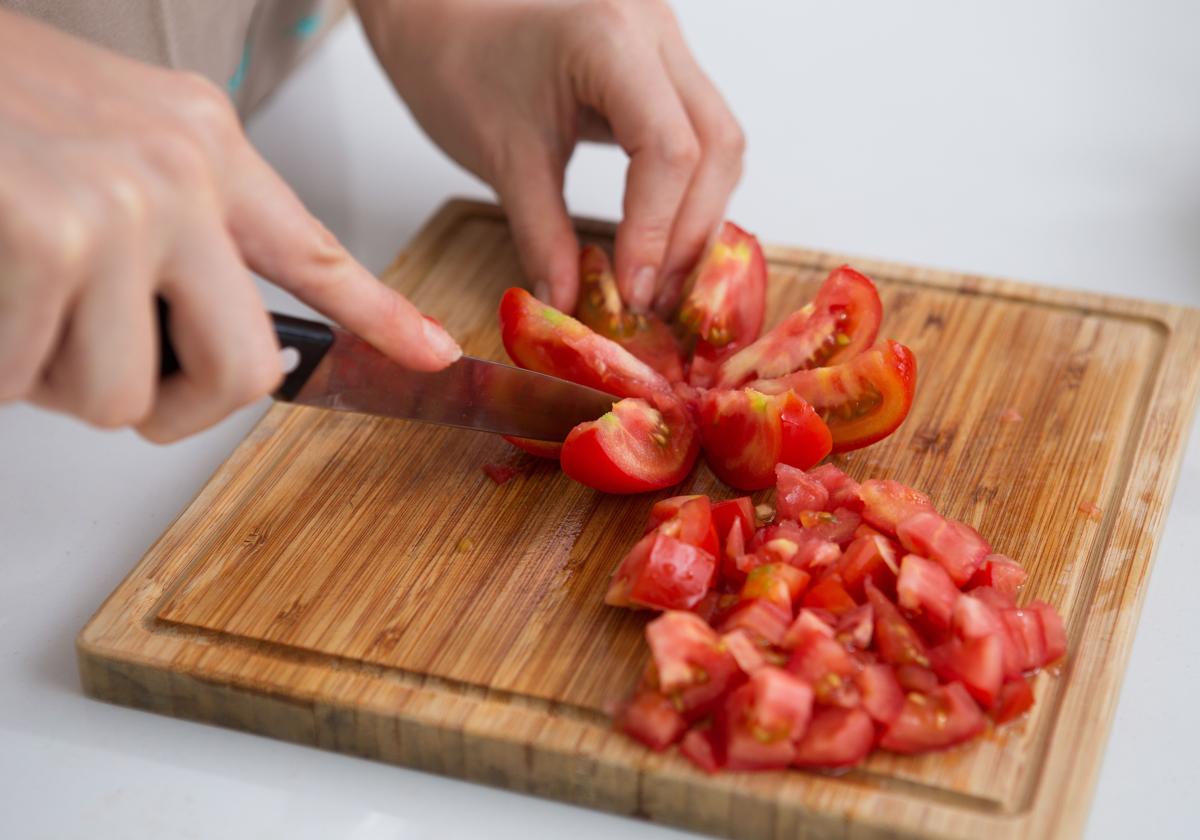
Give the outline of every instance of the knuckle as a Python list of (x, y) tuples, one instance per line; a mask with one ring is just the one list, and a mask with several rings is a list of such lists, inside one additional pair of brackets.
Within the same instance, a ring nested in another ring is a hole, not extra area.
[(694, 133), (688, 129), (681, 128), (676, 130), (664, 132), (660, 137), (657, 146), (657, 153), (664, 166), (674, 171), (689, 171), (695, 168), (701, 158), (701, 150), (700, 145)]
[(229, 404), (239, 407), (253, 402), (275, 390), (282, 378), (282, 371), (277, 354), (272, 351), (264, 351), (255, 354), (250, 358), (240, 360), (226, 369), (218, 387)]
[(170, 126), (145, 134), (142, 139), (142, 154), (150, 165), (170, 182), (181, 183), (195, 183), (204, 179), (209, 170), (208, 158), (197, 138), (174, 126)]
[(223, 91), (208, 79), (197, 73), (178, 73), (175, 79), (175, 93), (177, 105), (189, 127), (214, 141), (225, 141), (232, 135), (240, 133), (240, 124), (236, 113), (229, 99)]
[(42, 212), (28, 215), (18, 233), (17, 260), (25, 264), (29, 278), (37, 284), (51, 284), (60, 283), (81, 273), (94, 250), (98, 234), (98, 212), (89, 208), (86, 201), (57, 202), (50, 202), (43, 206)]
[(728, 119), (721, 122), (714, 132), (712, 142), (715, 151), (723, 158), (731, 160), (736, 160), (739, 164), (745, 153), (747, 140), (743, 130), (736, 120)]

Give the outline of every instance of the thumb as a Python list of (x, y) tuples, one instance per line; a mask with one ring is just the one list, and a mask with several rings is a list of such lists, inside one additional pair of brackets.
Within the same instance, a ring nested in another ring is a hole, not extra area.
[(456, 341), (434, 321), (423, 316), (407, 299), (382, 283), (363, 267), (318, 220), (309, 214), (292, 189), (247, 145), (227, 200), (227, 224), (247, 266), (349, 330), (403, 366), (416, 370), (440, 370), (463, 355)]

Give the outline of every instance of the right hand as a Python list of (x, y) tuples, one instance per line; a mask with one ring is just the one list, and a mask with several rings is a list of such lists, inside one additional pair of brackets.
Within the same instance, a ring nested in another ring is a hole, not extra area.
[[(258, 272), (410, 368), (436, 371), (462, 355), (453, 339), (355, 261), (251, 147), (224, 92), (199, 77), (140, 64), (14, 14), (0, 11), (0, 402), (22, 398), (105, 427), (133, 426), (150, 441), (169, 442), (206, 428), (239, 407), (271, 392), (283, 377), (277, 344), (249, 270)], [(184, 372), (159, 384), (155, 297), (169, 302), (173, 341)]]

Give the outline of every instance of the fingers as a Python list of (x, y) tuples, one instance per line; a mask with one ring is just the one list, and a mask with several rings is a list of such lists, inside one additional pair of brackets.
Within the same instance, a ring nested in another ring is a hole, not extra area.
[(0, 361), (0, 403), (30, 396), (34, 393), (41, 374), (59, 338), (59, 318), (65, 302), (61, 293), (65, 286), (45, 282), (27, 262), (17, 259), (9, 248), (0, 243)]
[(579, 247), (562, 195), (562, 165), (551, 159), (551, 154), (539, 152), (535, 143), (530, 143), (514, 154), (513, 159), (504, 163), (495, 177), (497, 193), (505, 210), (525, 274), (531, 280), (536, 297), (565, 312), (572, 312), (576, 304), (579, 283), (578, 266)]
[(275, 390), (283, 375), (275, 336), (256, 289), (227, 232), (220, 225), (218, 214), (213, 213), (203, 216), (182, 231), (165, 265), (160, 294), (168, 301), (172, 341), (183, 371), (160, 384), (158, 400), (149, 416), (137, 428), (149, 440), (162, 443), (173, 441), (207, 428), (231, 412)]
[(233, 239), (249, 267), (320, 311), (409, 369), (439, 370), (462, 356), (457, 343), (439, 326), (424, 317), (404, 297), (377, 281), (303, 206), (301, 201), (247, 143), (236, 152), (233, 164), (237, 176), (231, 178), (227, 197), (227, 220)]

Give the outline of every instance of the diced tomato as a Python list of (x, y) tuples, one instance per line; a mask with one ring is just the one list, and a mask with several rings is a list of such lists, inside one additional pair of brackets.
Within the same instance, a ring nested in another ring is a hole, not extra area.
[(1035, 601), (1030, 603), (1026, 609), (1038, 613), (1040, 619), (1045, 653), (1042, 665), (1052, 664), (1063, 657), (1067, 650), (1067, 636), (1062, 619), (1053, 607), (1041, 601)]
[(690, 331), (716, 349), (732, 343), (743, 344), (754, 341), (759, 335), (764, 317), (767, 271), (761, 247), (755, 237), (727, 220), (722, 226), (714, 243), (698, 264), (686, 282), (677, 319)]
[(482, 466), (483, 471), (496, 485), (501, 485), (520, 474), (520, 469), (509, 465), (494, 463), (488, 463)]
[(769, 733), (758, 730), (754, 722), (755, 686), (748, 682), (728, 694), (713, 718), (712, 741), (717, 762), (730, 770), (758, 770), (783, 769), (789, 765), (795, 753), (794, 742), (787, 738), (770, 739)]
[(703, 495), (674, 496), (660, 501), (652, 507), (646, 529), (647, 533), (656, 528), (666, 535), (702, 549), (715, 557), (720, 554), (720, 543), (713, 523), (711, 503), (708, 497)]
[(895, 667), (895, 673), (897, 680), (903, 691), (908, 692), (926, 693), (936, 688), (941, 683), (933, 669), (914, 664), (905, 664)]
[(740, 601), (719, 618), (718, 629), (723, 633), (729, 633), (737, 629), (744, 629), (754, 639), (774, 645), (780, 644), (792, 620), (791, 611), (772, 601), (764, 598)]
[(984, 718), (979, 708), (960, 682), (936, 688), (925, 695), (913, 694), (908, 697), (900, 714), (883, 735), (880, 744), (884, 749), (899, 753), (916, 753), (944, 749), (970, 739), (982, 732), (985, 724)]
[(686, 721), (668, 698), (658, 692), (641, 691), (618, 713), (617, 724), (619, 729), (640, 741), (653, 750), (660, 751), (676, 741), (682, 736), (687, 726)]
[(893, 544), (885, 537), (877, 535), (859, 537), (848, 546), (839, 563), (838, 569), (847, 590), (853, 597), (864, 598), (864, 585), (869, 579), (880, 591), (894, 591), (899, 569)]
[(875, 730), (870, 716), (861, 709), (853, 708), (822, 707), (816, 710), (805, 734), (797, 744), (793, 765), (803, 767), (847, 767), (859, 764), (869, 753), (875, 740)]
[(708, 714), (727, 690), (740, 681), (742, 672), (735, 658), (719, 636), (699, 616), (686, 612), (667, 612), (647, 625), (646, 638), (651, 650), (655, 687), (672, 701), (675, 708), (689, 720)]
[(596, 333), (575, 319), (539, 301), (522, 288), (510, 288), (502, 296), (499, 311), (502, 340), (510, 358), (521, 367), (569, 380), (621, 397), (648, 397), (655, 394), (671, 394), (671, 384), (666, 378), (616, 343)]
[(680, 753), (702, 771), (711, 774), (717, 773), (722, 767), (717, 760), (711, 729), (705, 729), (693, 728), (686, 733), (678, 745)]
[(953, 639), (931, 650), (930, 656), (935, 672), (943, 682), (961, 682), (980, 705), (986, 708), (991, 706), (995, 700), (1004, 678), (1002, 644), (999, 635), (990, 635), (964, 641)]
[(786, 563), (774, 563), (760, 566), (750, 572), (740, 594), (743, 600), (765, 598), (779, 604), (787, 609), (790, 615), (794, 604), (810, 583), (810, 574)]
[(863, 515), (864, 521), (875, 528), (890, 536), (894, 536), (899, 522), (921, 512), (933, 512), (934, 508), (928, 496), (899, 482), (888, 479), (880, 480), (871, 479), (863, 482), (860, 486), (859, 494), (864, 504)]
[(874, 626), (874, 611), (870, 604), (863, 604), (841, 615), (835, 629), (835, 637), (846, 646), (859, 650), (866, 650), (870, 647), (873, 636)]
[(672, 382), (683, 380), (684, 363), (682, 350), (670, 327), (654, 313), (635, 314), (626, 310), (617, 286), (610, 261), (606, 253), (596, 245), (585, 245), (580, 253), (580, 291), (576, 314), (579, 321), (597, 333), (616, 342)]
[(1040, 667), (1047, 662), (1045, 641), (1040, 611), (1032, 609), (1010, 609), (1002, 612), (1001, 617), (1005, 622), (1011, 637), (1016, 645), (1023, 670), (1029, 671)]
[(827, 426), (810, 405), (791, 392), (768, 396), (751, 389), (733, 391), (713, 390), (705, 392), (700, 400), (699, 427), (707, 463), (723, 482), (741, 490), (760, 490), (774, 483), (776, 464), (787, 464), (803, 469), (813, 466), (829, 453), (832, 440)]
[(1017, 607), (1015, 594), (1003, 592), (992, 587), (978, 587), (971, 590), (969, 594), (987, 604), (997, 611), (1001, 611)]
[(823, 511), (829, 500), (828, 491), (821, 482), (813, 478), (803, 470), (781, 463), (774, 467), (777, 490), (776, 501), (777, 516), (798, 522), (802, 511)]
[(864, 447), (891, 434), (909, 414), (916, 386), (917, 366), (912, 352), (902, 344), (889, 340), (845, 362), (833, 366), (801, 371), (775, 379), (762, 379), (751, 382), (750, 387), (768, 394), (780, 393), (790, 389), (809, 403), (825, 421), (833, 437), (833, 452), (844, 452)]
[(863, 521), (855, 530), (853, 537), (857, 539), (864, 537), (883, 537), (890, 540), (892, 538)]
[(711, 515), (721, 543), (725, 544), (729, 535), (735, 528), (739, 531), (746, 542), (750, 540), (755, 530), (756, 520), (753, 500), (745, 496), (712, 504)]
[[(1024, 669), (1024, 654), (1013, 639), (1006, 623), (1001, 617), (1002, 613), (977, 594), (980, 590), (976, 590), (959, 598), (955, 605), (952, 618), (952, 629), (955, 637), (964, 641), (989, 637), (997, 638), (1001, 646), (1001, 656), (1005, 678), (1018, 677)], [(1008, 609), (1007, 605), (1001, 609)]]
[(1004, 555), (1000, 554), (989, 554), (964, 588), (968, 590), (983, 586), (991, 587), (1003, 592), (1015, 595), (1020, 589), (1026, 577), (1026, 571), (1020, 564)]
[(649, 401), (638, 399), (624, 399), (614, 405), (613, 410), (596, 420), (579, 424), (569, 434), (563, 445), (561, 464), (563, 471), (574, 480), (604, 492), (622, 494), (644, 492), (672, 486), (683, 480), (691, 470), (699, 453), (699, 440), (685, 407), (673, 397), (659, 398)]
[(877, 722), (885, 726), (891, 724), (899, 715), (905, 704), (905, 695), (892, 666), (885, 663), (874, 663), (866, 666), (854, 676), (861, 698), (861, 707)]
[(805, 529), (785, 520), (758, 530), (751, 544), (758, 550), (766, 550), (772, 562), (787, 562), (805, 570), (812, 571), (833, 566), (841, 558), (841, 551), (838, 546), (809, 529)]
[(908, 554), (902, 559), (896, 587), (899, 606), (909, 611), (922, 613), (938, 627), (945, 628), (950, 626), (955, 603), (962, 595), (943, 567), (932, 561), (914, 554)]
[(823, 578), (810, 588), (805, 594), (802, 602), (805, 607), (827, 610), (835, 615), (839, 616), (855, 609), (858, 605), (845, 589), (840, 577), (835, 573)]
[(749, 683), (753, 690), (753, 699), (750, 711), (751, 723), (757, 736), (765, 740), (787, 739), (793, 742), (804, 734), (812, 713), (814, 691), (807, 682), (778, 667), (768, 666), (757, 670), (751, 675)]
[(825, 281), (812, 304), (794, 312), (760, 339), (723, 362), (715, 379), (718, 387), (735, 387), (751, 380), (779, 377), (796, 371), (832, 365), (854, 357), (868, 348), (875, 340), (882, 315), (882, 308), (876, 289), (870, 279), (848, 267), (844, 266), (833, 271)]
[(936, 561), (947, 571), (955, 584), (961, 586), (969, 581), (991, 551), (991, 547), (975, 529), (964, 523), (949, 519), (932, 512), (920, 512), (903, 519), (897, 526), (897, 536), (904, 547), (911, 552)]
[(874, 611), (875, 619), (875, 646), (883, 660), (897, 666), (910, 664), (928, 667), (930, 663), (925, 645), (917, 633), (901, 614), (896, 606), (868, 581), (865, 586), (866, 595)]
[(504, 439), (513, 445), (526, 452), (537, 457), (558, 461), (561, 456), (562, 442), (542, 441), (505, 435)]
[(605, 601), (612, 606), (639, 606), (662, 610), (684, 610), (694, 608), (709, 590), (716, 566), (716, 559), (706, 551), (656, 531), (643, 537), (626, 556), (614, 574)]
[(1031, 685), (1027, 679), (1019, 677), (1004, 682), (1000, 689), (999, 693), (991, 712), (993, 719), (999, 724), (1018, 718), (1027, 712), (1034, 704), (1034, 697)]
[(833, 464), (823, 464), (810, 470), (810, 476), (819, 481), (824, 485), (829, 495), (827, 510), (833, 511), (839, 508), (845, 508), (861, 514), (863, 507), (863, 502), (859, 494), (860, 484)]
[[(834, 626), (822, 618), (822, 613), (808, 608), (801, 608), (798, 612), (796, 618), (786, 632), (782, 640), (782, 646), (787, 649), (794, 649), (800, 647), (807, 639), (809, 635), (816, 635), (832, 639), (835, 633)], [(836, 618), (830, 614), (831, 619)]]
[(749, 675), (768, 664), (762, 650), (745, 630), (740, 628), (721, 636), (722, 642), (742, 672)]
[(804, 511), (800, 513), (799, 520), (800, 524), (809, 535), (833, 542), (840, 546), (847, 546), (854, 538), (854, 534), (861, 522), (861, 515), (847, 508), (839, 508), (834, 511)]
[(787, 663), (787, 669), (811, 685), (817, 702), (827, 705), (836, 705), (850, 707), (857, 705), (860, 699), (854, 677), (860, 665), (842, 643), (815, 632), (807, 635), (803, 642), (795, 649)]
[(704, 620), (711, 623), (719, 608), (719, 603), (722, 597), (721, 593), (715, 590), (710, 590), (690, 611)]

